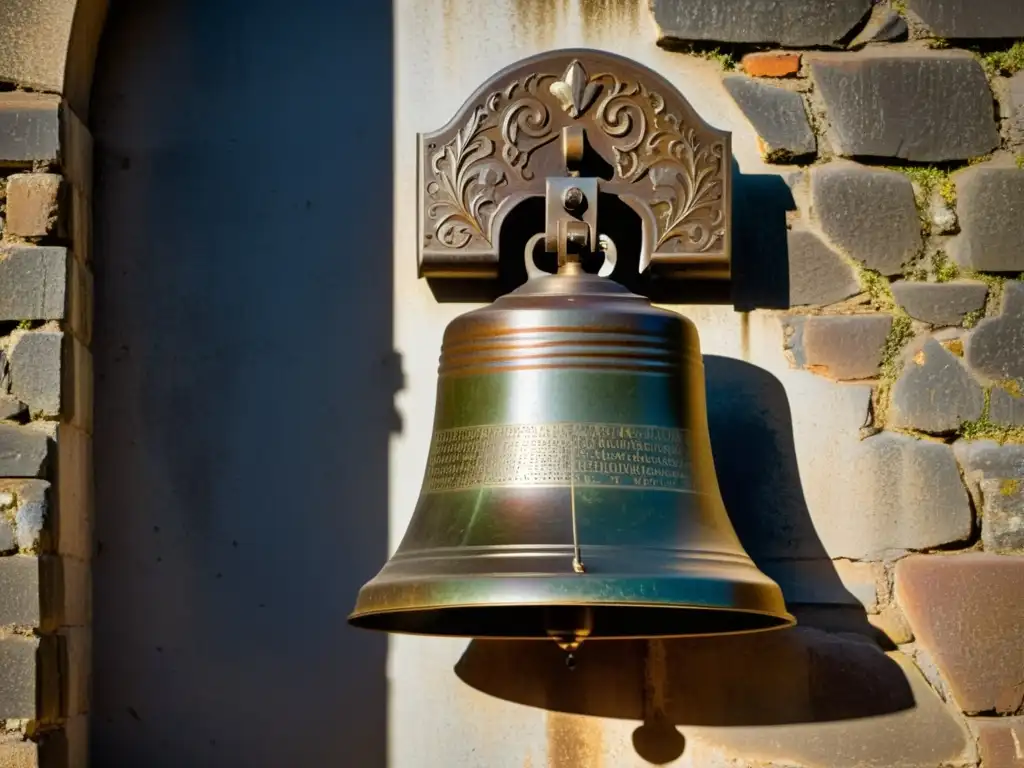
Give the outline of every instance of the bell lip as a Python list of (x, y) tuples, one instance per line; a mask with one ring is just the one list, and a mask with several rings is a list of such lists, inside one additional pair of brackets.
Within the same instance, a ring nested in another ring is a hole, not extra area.
[(507, 641), (540, 641), (551, 642), (551, 637), (538, 635), (528, 636), (514, 636), (427, 632), (404, 629), (388, 629), (360, 624), (361, 620), (372, 617), (433, 610), (442, 611), (456, 609), (509, 606), (535, 608), (567, 607), (659, 609), (669, 611), (710, 611), (763, 616), (778, 620), (776, 624), (744, 629), (724, 631), (603, 636), (599, 635), (588, 637), (586, 642), (658, 639), (675, 639), (745, 635), (794, 628), (798, 623), (796, 617), (786, 611), (778, 612), (757, 609), (677, 603), (602, 601), (527, 601), (513, 604), (472, 603), (424, 605), (415, 609), (403, 608), (378, 609), (361, 611), (353, 610), (346, 618), (347, 623), (355, 628), (398, 635), (429, 637), (444, 637)]

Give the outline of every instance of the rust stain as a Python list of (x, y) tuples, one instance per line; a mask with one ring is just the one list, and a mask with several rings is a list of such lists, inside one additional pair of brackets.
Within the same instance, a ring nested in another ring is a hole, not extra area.
[(639, 2), (635, 0), (578, 0), (578, 7), (583, 29), (587, 37), (597, 36), (602, 32), (612, 35), (631, 33), (637, 25)]
[(534, 40), (542, 47), (551, 47), (556, 32), (560, 26), (560, 21), (566, 15), (568, 0), (513, 0), (515, 20), (514, 38), (524, 40)]
[(548, 768), (601, 768), (603, 764), (603, 743), (601, 727), (597, 721), (583, 716), (549, 712), (547, 716), (547, 744)]

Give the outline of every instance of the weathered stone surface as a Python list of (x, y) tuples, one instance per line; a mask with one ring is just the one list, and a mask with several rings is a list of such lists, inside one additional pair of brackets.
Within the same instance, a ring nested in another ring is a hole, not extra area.
[(0, 423), (0, 477), (38, 477), (43, 471), (46, 463), (48, 444), (46, 433), (30, 428)]
[(971, 158), (987, 154), (999, 145), (999, 135), (992, 109), (993, 97), (980, 64), (967, 53), (911, 51), (892, 54), (887, 50), (869, 50), (855, 54), (820, 55), (810, 59), (811, 72), (826, 105), (831, 126), (830, 141), (840, 155), (884, 157), (924, 162), (936, 162)]
[(1011, 77), (1008, 82), (1008, 98), (1010, 135), (1013, 140), (1019, 142), (1024, 142), (1024, 70)]
[(982, 542), (986, 551), (1004, 554), (1024, 554), (1024, 479), (1008, 478), (1006, 479), (982, 479), (979, 484), (982, 502)]
[(1024, 5), (1006, 0), (908, 0), (908, 7), (918, 15), (937, 36), (945, 38), (1005, 38), (1024, 37)]
[(0, 420), (13, 419), (21, 417), (24, 413), (26, 409), (26, 405), (15, 398), (6, 395), (0, 395)]
[(17, 739), (5, 740), (0, 743), (0, 768), (38, 768), (39, 764), (37, 757), (37, 745), (33, 741)]
[[(688, 728), (687, 735), (693, 734), (692, 766), (813, 766), (817, 768), (932, 768), (941, 765), (954, 765), (973, 755), (970, 736), (930, 687), (911, 660), (899, 651), (884, 655), (870, 643), (827, 635), (813, 646), (814, 661), (810, 688), (828, 687), (833, 691), (831, 703), (818, 705), (841, 716), (820, 718), (813, 714), (802, 720), (790, 719), (786, 724), (714, 729)], [(724, 760), (717, 764), (700, 749), (704, 744), (716, 749)], [(795, 671), (791, 663), (771, 674), (773, 680)], [(869, 717), (849, 717), (857, 709), (879, 712)], [(745, 666), (749, 680), (759, 673)], [(866, 706), (867, 696), (874, 696), (874, 705)], [(776, 689), (784, 692), (795, 680)], [(748, 711), (752, 702), (739, 705)], [(844, 671), (829, 669), (834, 663)], [(790, 697), (787, 690), (780, 698)]]
[(61, 247), (14, 246), (0, 249), (0, 320), (41, 320), (60, 319), (64, 318), (67, 262), (67, 251)]
[(835, 570), (843, 585), (868, 613), (876, 612), (878, 605), (878, 591), (879, 583), (885, 578), (881, 563), (865, 563), (840, 560), (834, 562)]
[(34, 718), (36, 714), (36, 654), (38, 647), (38, 639), (16, 635), (10, 635), (0, 640), (0, 718)]
[(56, 331), (33, 331), (20, 333), (15, 339), (9, 353), (12, 380), (11, 394), (26, 403), (32, 412), (48, 416), (59, 416), (61, 400), (61, 372), (63, 333)]
[(868, 615), (868, 622), (874, 627), (880, 631), (895, 645), (900, 645), (911, 642), (913, 638), (913, 634), (908, 622), (900, 609), (896, 606), (890, 606), (883, 609), (880, 613)]
[(976, 372), (993, 380), (1012, 379), (1024, 379), (1024, 283), (1012, 281), (1005, 284), (1002, 310), (1000, 315), (982, 320), (968, 337), (965, 349), (965, 358), (969, 366)]
[(1024, 426), (1024, 396), (1019, 395), (1017, 390), (1010, 392), (1000, 386), (994, 386), (990, 391), (990, 398), (989, 419), (992, 423), (1002, 426), (1011, 427)]
[(34, 161), (48, 161), (53, 162), (57, 160), (60, 136), (59, 115), (60, 98), (49, 94), (18, 92), (0, 93), (0, 163), (30, 163)]
[(1013, 713), (1024, 703), (1024, 646), (1021, 640), (1024, 635), (1024, 559), (979, 553), (908, 557), (897, 564), (895, 574), (896, 597), (910, 622), (918, 642), (932, 657), (940, 669), (957, 704), (967, 713), (994, 712)]
[(854, 269), (837, 253), (830, 248), (815, 234), (805, 230), (796, 229), (788, 231), (790, 306), (831, 304), (855, 295), (862, 290)]
[(849, 162), (837, 162), (811, 169), (812, 206), (827, 237), (850, 256), (884, 275), (898, 274), (903, 264), (917, 255), (921, 247), (921, 233), (912, 184), (907, 176), (899, 172), (868, 168)]
[(844, 471), (868, 485), (867, 503), (857, 507), (857, 513), (830, 520), (819, 528), (822, 541), (831, 556), (862, 560), (875, 560), (904, 551), (927, 549), (968, 538), (971, 532), (972, 518), (968, 496), (962, 485), (956, 461), (949, 446), (895, 433), (884, 432), (861, 441), (861, 454)]
[(978, 718), (971, 721), (971, 726), (977, 735), (979, 752), (983, 768), (1024, 768), (1024, 717), (1005, 717), (1003, 718)]
[(8, 179), (6, 229), (8, 233), (22, 237), (39, 237), (57, 233), (61, 210), (61, 192), (63, 181), (61, 175), (44, 173), (14, 174)]
[(701, 40), (741, 43), (776, 43), (793, 46), (831, 45), (846, 36), (870, 10), (871, 0), (791, 0), (779, 5), (763, 3), (758, 0), (652, 0), (651, 7), (660, 30), (659, 42), (678, 40), (688, 41)]
[(12, 555), (0, 558), (0, 626), (16, 625), (22, 627), (31, 628), (38, 627), (40, 620), (39, 596), (40, 592), (39, 565), (37, 557), (22, 555)]
[(0, 479), (0, 509), (14, 521), (16, 546), (26, 552), (38, 552), (41, 548), (41, 542), (48, 509), (48, 495), (51, 483), (43, 480), (19, 479)]
[(786, 77), (795, 75), (800, 71), (801, 55), (797, 53), (778, 51), (764, 51), (747, 54), (741, 59), (741, 66), (746, 73), (755, 77)]
[(893, 283), (891, 287), (895, 299), (910, 317), (937, 326), (948, 326), (959, 325), (967, 314), (984, 308), (988, 289), (982, 281), (958, 280), (944, 283), (932, 283), (908, 281), (898, 281)]
[(798, 93), (759, 82), (743, 76), (731, 76), (724, 79), (724, 85), (757, 132), (760, 152), (765, 159), (771, 162), (784, 162), (814, 154), (816, 150), (816, 140), (808, 120), (802, 96)]
[(864, 28), (850, 44), (850, 48), (857, 48), (871, 42), (890, 42), (904, 40), (909, 36), (909, 28), (904, 18), (894, 11), (886, 11), (876, 15)]
[(977, 165), (955, 174), (958, 214), (962, 233), (951, 242), (950, 254), (957, 263), (975, 270), (997, 272), (1019, 272), (1024, 270), (1024, 248), (1020, 247), (1024, 239), (1024, 171), (1015, 166)]
[(891, 315), (873, 314), (869, 315), (835, 316), (815, 316), (806, 318), (798, 342), (801, 350), (797, 354), (807, 369), (838, 380), (850, 380), (871, 378), (877, 376), (885, 345), (892, 323)]
[(984, 405), (984, 391), (957, 358), (934, 339), (929, 339), (921, 350), (905, 363), (903, 370), (893, 389), (889, 417), (892, 427), (912, 429), (938, 434), (955, 431), (964, 422), (977, 420), (982, 416)]
[(984, 480), (1024, 480), (1024, 445), (1000, 445), (992, 440), (968, 440), (960, 439), (953, 444), (953, 451), (963, 471), (963, 479), (974, 500), (976, 507), (981, 508), (983, 502), (980, 490), (980, 482)]

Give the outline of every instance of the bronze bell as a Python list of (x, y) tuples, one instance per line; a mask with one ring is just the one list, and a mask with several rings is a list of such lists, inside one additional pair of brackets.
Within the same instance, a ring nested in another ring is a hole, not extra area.
[(354, 626), (400, 633), (498, 638), (551, 638), (570, 651), (585, 639), (666, 637), (753, 632), (792, 625), (779, 587), (754, 565), (736, 536), (721, 499), (708, 435), (703, 368), (696, 327), (685, 316), (660, 308), (611, 279), (584, 271), (580, 257), (607, 249), (597, 232), (597, 206), (602, 180), (578, 175), (583, 149), (583, 130), (572, 124), (561, 131), (565, 175), (546, 178), (546, 251), (558, 254), (558, 273), (543, 273), (530, 264), (530, 280), (486, 307), (459, 316), (446, 328), (440, 359), (434, 430), (419, 501), (400, 546), (378, 575), (362, 588), (349, 620)]

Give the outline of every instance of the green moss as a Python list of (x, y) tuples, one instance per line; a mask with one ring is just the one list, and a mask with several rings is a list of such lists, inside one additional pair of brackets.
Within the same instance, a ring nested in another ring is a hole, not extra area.
[(965, 315), (962, 323), (963, 327), (969, 329), (975, 327), (978, 323), (983, 318), (985, 313), (983, 309), (980, 309), (969, 312)]
[(875, 427), (884, 428), (891, 399), (891, 391), (903, 368), (902, 352), (914, 336), (911, 319), (897, 310), (893, 318), (893, 323), (884, 346), (879, 376), (879, 383), (874, 394)]
[(893, 10), (901, 15), (905, 15), (907, 11), (907, 8), (905, 0), (893, 0), (891, 4)]
[(991, 75), (1012, 75), (1024, 69), (1024, 41), (1018, 41), (1010, 48), (1003, 51), (993, 51), (979, 54), (981, 62), (987, 73)]
[(990, 419), (991, 390), (986, 388), (984, 395), (984, 403), (981, 417), (977, 420), (963, 423), (958, 432), (961, 437), (970, 440), (979, 440), (984, 439), (993, 440), (1001, 444), (1012, 443), (1024, 443), (1024, 427), (1008, 427), (995, 424)]
[(1024, 398), (1024, 389), (1020, 380), (1016, 379), (1007, 379), (996, 383), (996, 385), (1015, 398)]
[(31, 320), (23, 320), (18, 323), (18, 329), (23, 330), (30, 330), (33, 324)]
[(918, 204), (922, 209), (926, 209), (933, 191), (937, 190), (944, 201), (951, 205), (956, 205), (956, 187), (948, 171), (932, 166), (907, 166), (892, 168), (906, 174), (914, 184), (918, 197)]
[(937, 282), (948, 282), (956, 279), (959, 275), (959, 267), (954, 263), (950, 261), (946, 253), (942, 250), (938, 250), (931, 255), (932, 265)]
[(889, 279), (874, 270), (860, 267), (859, 272), (860, 281), (863, 289), (869, 296), (872, 305), (875, 309), (889, 311), (896, 307), (896, 303), (892, 293)]
[(1016, 165), (1018, 169), (1024, 169), (1024, 155), (1017, 155), (1015, 159)]
[(941, 38), (934, 38), (927, 41), (928, 47), (934, 49), (946, 49), (950, 47), (948, 40)]
[(1003, 479), (1000, 485), (1000, 494), (1004, 496), (1011, 496), (1016, 494), (1020, 489), (1021, 485), (1021, 481), (1017, 479)]

